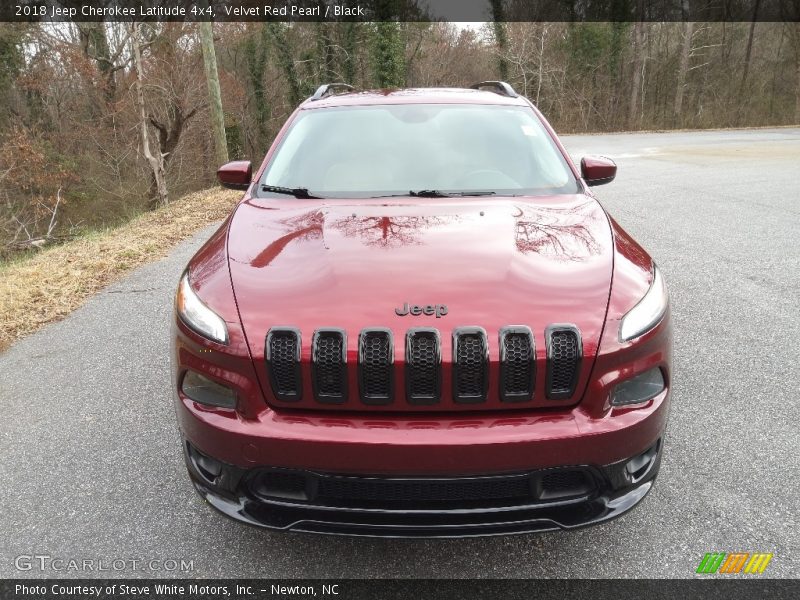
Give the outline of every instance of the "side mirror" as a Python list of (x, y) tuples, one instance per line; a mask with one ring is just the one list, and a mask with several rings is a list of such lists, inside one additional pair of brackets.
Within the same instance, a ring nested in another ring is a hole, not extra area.
[(588, 156), (581, 159), (581, 174), (583, 178), (588, 186), (595, 186), (609, 183), (615, 179), (617, 167), (614, 161), (605, 157), (595, 156)]
[(252, 182), (252, 165), (250, 161), (232, 161), (219, 168), (217, 172), (217, 176), (219, 181), (222, 186), (230, 189), (241, 190), (247, 190)]

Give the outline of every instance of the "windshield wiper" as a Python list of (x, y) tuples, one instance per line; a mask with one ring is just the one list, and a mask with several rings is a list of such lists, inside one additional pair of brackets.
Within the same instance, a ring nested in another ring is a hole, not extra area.
[(497, 194), (493, 191), (460, 191), (446, 192), (432, 189), (430, 190), (410, 191), (409, 195), (413, 197), (418, 197), (441, 198), (458, 196), (462, 197), (469, 196), (487, 196)]
[(307, 188), (293, 188), (263, 184), (262, 183), (261, 189), (262, 191), (280, 194), (292, 195), (299, 199), (321, 199), (323, 197), (312, 195)]
[(428, 189), (430, 190), (409, 191), (408, 195), (414, 197), (440, 198), (448, 197), (452, 195), (438, 190)]

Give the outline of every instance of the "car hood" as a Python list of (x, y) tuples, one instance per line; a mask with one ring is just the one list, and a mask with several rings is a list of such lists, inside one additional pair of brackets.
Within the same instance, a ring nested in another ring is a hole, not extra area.
[[(239, 205), (230, 223), (228, 248), (231, 277), (238, 308), (254, 359), (263, 359), (265, 334), (273, 326), (291, 326), (300, 329), (306, 341), (317, 328), (334, 327), (346, 330), (353, 353), (358, 333), (364, 327), (389, 327), (400, 341), (410, 327), (437, 327), (446, 339), (456, 326), (481, 326), (495, 341), (498, 329), (505, 325), (529, 325), (534, 332), (538, 354), (544, 351), (544, 328), (552, 323), (573, 323), (581, 330), (585, 358), (595, 354), (606, 312), (612, 272), (613, 245), (608, 218), (596, 199), (581, 194), (555, 197), (352, 200), (249, 199)], [(405, 305), (447, 305), (447, 315), (399, 315)]]

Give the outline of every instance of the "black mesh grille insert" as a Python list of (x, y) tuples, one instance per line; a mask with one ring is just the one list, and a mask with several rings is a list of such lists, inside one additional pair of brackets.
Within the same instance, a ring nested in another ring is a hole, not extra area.
[(453, 388), (454, 400), (461, 403), (480, 402), (485, 401), (488, 384), (488, 345), (485, 331), (481, 328), (471, 327), (456, 329), (453, 334)]
[(440, 338), (437, 330), (420, 328), (408, 330), (406, 340), (406, 393), (408, 402), (412, 404), (432, 404), (438, 402), (440, 397), (440, 366), (441, 362), (440, 345)]
[(266, 341), (265, 355), (272, 391), (279, 400), (290, 401), (299, 400), (301, 396), (300, 357), (301, 344), (299, 331), (291, 328), (273, 328), (268, 333)]
[(571, 397), (574, 393), (579, 371), (582, 350), (580, 337), (577, 329), (571, 326), (554, 326), (548, 329), (548, 360), (547, 383), (548, 397), (552, 399), (562, 399)]
[(324, 503), (375, 503), (383, 506), (404, 505), (419, 507), (432, 503), (460, 503), (514, 500), (532, 498), (530, 478), (522, 476), (440, 480), (405, 480), (354, 478), (320, 478), (316, 498)]
[(346, 354), (346, 338), (344, 332), (340, 330), (317, 330), (312, 341), (312, 371), (315, 395), (318, 401), (329, 403), (341, 403), (345, 401), (347, 389)]
[(388, 404), (392, 401), (393, 379), (393, 342), (391, 332), (387, 330), (366, 330), (361, 332), (359, 343), (359, 366), (361, 393), (361, 400), (367, 404)]
[(531, 331), (528, 327), (520, 326), (501, 328), (500, 335), (500, 367), (501, 371), (500, 384), (500, 396), (503, 401), (511, 402), (516, 401), (529, 401), (533, 398), (535, 367), (535, 356), (533, 338)]

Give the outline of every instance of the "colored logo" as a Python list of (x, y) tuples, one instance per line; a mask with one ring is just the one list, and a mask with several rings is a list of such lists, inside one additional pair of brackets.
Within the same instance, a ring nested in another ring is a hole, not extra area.
[(767, 566), (773, 557), (773, 553), (729, 553), (720, 552), (716, 553), (706, 553), (697, 568), (696, 572), (700, 574), (712, 574), (716, 573), (723, 574), (760, 574), (764, 572)]

